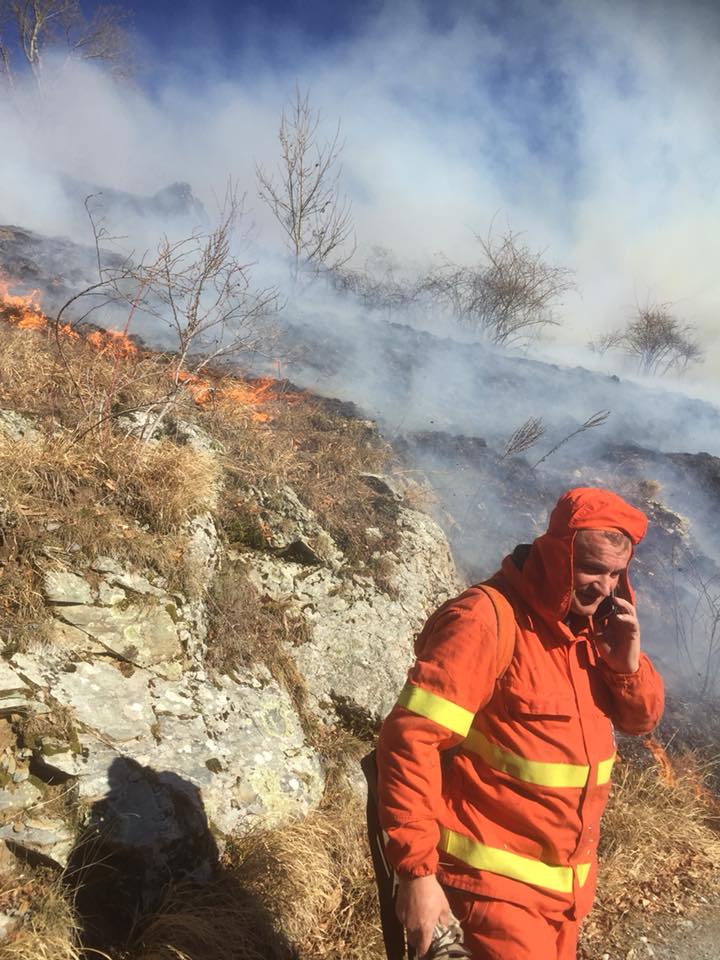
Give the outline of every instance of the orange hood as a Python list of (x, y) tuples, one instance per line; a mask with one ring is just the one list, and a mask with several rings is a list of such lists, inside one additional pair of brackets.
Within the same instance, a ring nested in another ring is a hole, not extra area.
[[(627, 534), (635, 546), (643, 539), (647, 529), (646, 515), (610, 491), (594, 488), (575, 488), (564, 493), (558, 501), (551, 515), (547, 532), (533, 542), (520, 568), (512, 555), (504, 558), (501, 571), (511, 586), (533, 610), (549, 621), (565, 620), (569, 612), (573, 586), (573, 545), (576, 532), (581, 529), (617, 529)], [(618, 582), (618, 595), (634, 603), (634, 594), (625, 571)]]

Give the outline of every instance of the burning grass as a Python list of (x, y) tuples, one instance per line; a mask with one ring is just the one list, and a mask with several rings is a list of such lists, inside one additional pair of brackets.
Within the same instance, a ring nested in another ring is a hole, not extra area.
[(686, 751), (670, 759), (658, 744), (654, 744), (655, 762), (619, 762), (614, 773), (610, 802), (603, 820), (598, 895), (595, 907), (583, 929), (580, 960), (595, 960), (613, 945), (622, 957), (627, 951), (628, 930), (641, 932), (670, 916), (684, 915), (698, 905), (698, 900), (717, 884), (720, 853), (720, 802), (706, 787), (710, 767), (695, 752)]

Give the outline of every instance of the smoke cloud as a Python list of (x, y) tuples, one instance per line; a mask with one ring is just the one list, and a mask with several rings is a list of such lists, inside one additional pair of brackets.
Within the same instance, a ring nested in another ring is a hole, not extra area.
[[(433, 4), (405, 2), (378, 7), (350, 32), (320, 45), (257, 20), (247, 24), (232, 53), (221, 42), (223, 24), (207, 20), (188, 46), (188, 33), (179, 29), (156, 48), (148, 37), (139, 58), (154, 66), (145, 86), (120, 87), (88, 65), (66, 65), (57, 71), (40, 106), (27, 90), (16, 110), (8, 100), (0, 106), (0, 220), (85, 240), (89, 236), (78, 196), (69, 199), (58, 176), (149, 196), (172, 181), (187, 181), (212, 214), (230, 176), (246, 198), (245, 228), (256, 260), (283, 250), (277, 226), (256, 196), (255, 163), (271, 168), (276, 163), (278, 118), (296, 83), (309, 90), (328, 136), (342, 120), (344, 187), (353, 203), (361, 262), (375, 244), (389, 248), (404, 262), (423, 262), (439, 251), (468, 264), (479, 254), (475, 236), (509, 223), (533, 249), (545, 249), (547, 259), (576, 270), (577, 292), (566, 295), (554, 349), (574, 352), (596, 334), (623, 324), (637, 303), (670, 301), (679, 317), (698, 324), (709, 361), (693, 380), (695, 390), (712, 383), (720, 368), (716, 312), (720, 288), (713, 249), (720, 202), (716, 171), (720, 134), (717, 110), (720, 70), (716, 54), (720, 12), (711, 4), (554, 2), (485, 4), (474, 13), (465, 3), (449, 3), (440, 17)], [(145, 223), (132, 242), (150, 245), (168, 222)]]

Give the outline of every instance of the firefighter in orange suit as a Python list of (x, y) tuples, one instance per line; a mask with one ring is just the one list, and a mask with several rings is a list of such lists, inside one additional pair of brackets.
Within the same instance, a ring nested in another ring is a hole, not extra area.
[[(634, 547), (646, 533), (646, 516), (610, 491), (582, 487), (563, 494), (553, 511), (547, 533), (510, 554), (490, 582), (510, 603), (515, 635), (508, 667), (498, 668), (498, 621), (495, 607), (483, 590), (473, 587), (435, 612), (416, 641), (416, 660), (397, 703), (383, 724), (378, 747), (380, 823), (387, 834), (387, 855), (398, 875), (397, 912), (419, 957), (429, 949), (434, 927), (447, 921), (449, 907), (460, 921), (473, 960), (571, 960), (575, 957), (579, 921), (588, 913), (594, 899), (599, 822), (607, 800), (615, 751), (613, 727), (630, 734), (648, 734), (660, 720), (664, 700), (662, 680), (640, 647), (640, 632), (627, 571)], [(615, 610), (606, 618), (604, 608), (612, 595)]]

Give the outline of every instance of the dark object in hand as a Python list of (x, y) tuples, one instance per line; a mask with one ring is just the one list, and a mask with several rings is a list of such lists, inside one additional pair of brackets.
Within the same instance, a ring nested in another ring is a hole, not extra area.
[(601, 624), (605, 624), (615, 615), (621, 611), (621, 607), (616, 603), (614, 593), (603, 600), (596, 610), (594, 617), (595, 621)]

